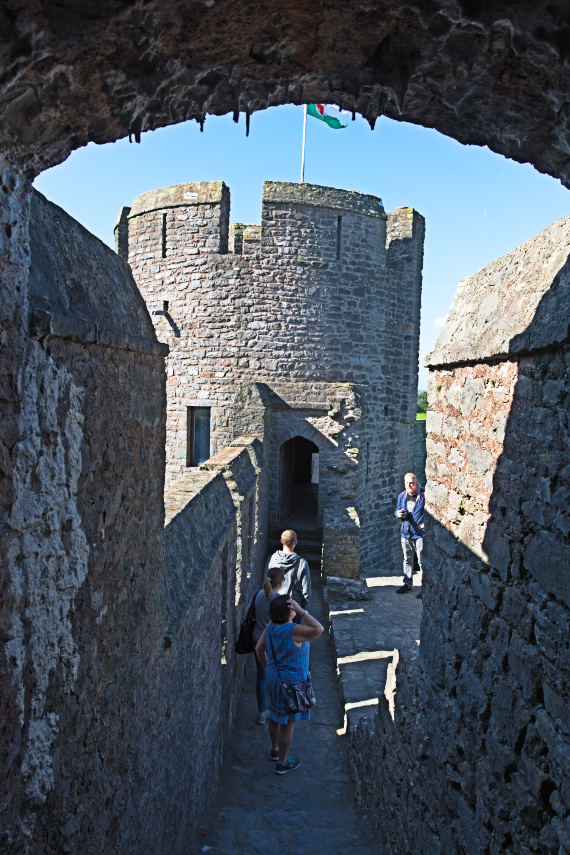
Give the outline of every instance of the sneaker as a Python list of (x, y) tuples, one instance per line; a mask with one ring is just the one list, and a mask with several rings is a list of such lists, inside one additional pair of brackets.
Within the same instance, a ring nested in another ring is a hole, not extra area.
[(400, 594), (411, 593), (412, 589), (412, 588), (404, 584), (400, 588), (396, 590), (395, 594)]
[(278, 761), (279, 759), (279, 749), (271, 749), (270, 756), (270, 760), (273, 761)]
[(276, 774), (282, 775), (297, 768), (301, 765), (301, 761), (290, 756), (289, 756), (286, 764), (282, 764), (278, 762), (276, 766)]
[(257, 721), (257, 723), (261, 725), (265, 724), (268, 718), (268, 713), (269, 712), (266, 711), (259, 713)]

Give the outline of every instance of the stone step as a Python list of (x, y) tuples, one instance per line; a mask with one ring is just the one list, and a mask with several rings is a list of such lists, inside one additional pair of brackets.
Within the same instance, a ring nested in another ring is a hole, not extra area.
[[(304, 533), (298, 532), (299, 542), (303, 544), (322, 543), (322, 530), (317, 530)], [(270, 547), (273, 543), (279, 544), (280, 542), (281, 530), (270, 530), (269, 535), (269, 543)]]

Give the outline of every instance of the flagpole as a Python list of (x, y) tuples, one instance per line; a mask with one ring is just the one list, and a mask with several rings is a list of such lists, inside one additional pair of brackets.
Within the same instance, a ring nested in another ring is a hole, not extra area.
[(302, 152), (301, 175), (301, 183), (304, 183), (305, 157), (306, 128), (307, 110), (307, 105), (304, 105), (304, 114), (303, 131)]

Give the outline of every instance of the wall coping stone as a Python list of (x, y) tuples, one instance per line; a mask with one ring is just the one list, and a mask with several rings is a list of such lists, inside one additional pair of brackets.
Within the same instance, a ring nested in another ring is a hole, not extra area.
[(519, 355), (551, 347), (567, 340), (569, 335), (570, 297), (570, 215), (561, 219), (516, 248), (460, 282), (446, 323), (439, 337), (433, 352), (424, 358), (424, 365), (429, 368), (464, 363), (480, 362), (510, 355)]
[(213, 182), (200, 182), (179, 184), (153, 190), (140, 195), (134, 200), (128, 219), (132, 219), (155, 210), (180, 207), (188, 207), (207, 204), (219, 205), (224, 195), (230, 191), (222, 180)]
[(218, 470), (210, 471), (199, 468), (194, 468), (176, 482), (174, 486), (165, 492), (164, 497), (165, 516), (164, 525), (165, 528), (190, 502), (193, 498), (201, 492), (210, 482), (221, 476)]
[(237, 459), (245, 449), (245, 445), (237, 445), (234, 443), (226, 446), (198, 467), (202, 470), (208, 470), (223, 471), (227, 469), (235, 459)]
[(68, 315), (63, 315), (31, 307), (29, 315), (29, 328), (31, 337), (37, 339), (48, 337), (59, 338), (85, 344), (92, 344), (104, 347), (110, 347), (122, 350), (149, 354), (159, 356), (167, 356), (169, 352), (169, 346), (164, 343), (134, 336), (123, 332), (103, 327), (92, 321)]
[(262, 207), (264, 203), (279, 203), (292, 204), (345, 211), (386, 220), (387, 216), (380, 198), (355, 191), (349, 191), (328, 187), (303, 183), (265, 181), (263, 186)]

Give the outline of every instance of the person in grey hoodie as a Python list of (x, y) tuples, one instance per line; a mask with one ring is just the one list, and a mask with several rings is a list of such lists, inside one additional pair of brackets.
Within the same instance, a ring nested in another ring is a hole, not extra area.
[[(311, 581), (309, 568), (306, 560), (297, 555), (295, 548), (297, 544), (297, 534), (291, 530), (285, 530), (281, 536), (282, 550), (278, 550), (268, 559), (265, 569), (266, 573), (271, 568), (281, 568), (284, 573), (284, 580), (278, 593), (283, 595), (288, 593), (292, 583), (291, 597), (305, 609), (311, 597)], [(300, 623), (301, 618), (297, 616), (294, 622)]]

